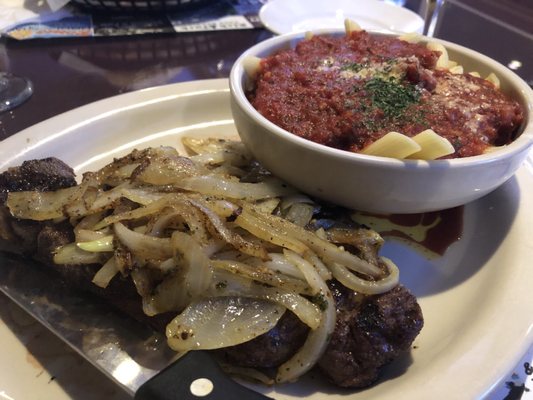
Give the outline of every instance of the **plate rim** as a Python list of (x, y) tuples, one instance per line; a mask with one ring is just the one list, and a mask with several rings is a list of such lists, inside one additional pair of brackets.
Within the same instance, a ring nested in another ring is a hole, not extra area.
[[(215, 78), (174, 83), (165, 85), (155, 86), (116, 95), (98, 100), (75, 108), (41, 121), (10, 136), (0, 142), (0, 171), (11, 165), (25, 153), (50, 141), (59, 139), (63, 135), (68, 135), (70, 131), (121, 112), (130, 107), (142, 107), (144, 103), (161, 100), (161, 98), (170, 98), (202, 92), (206, 93), (224, 91), (229, 92), (228, 78)], [(67, 122), (72, 115), (84, 120), (80, 124), (73, 124)], [(48, 135), (49, 130), (56, 131), (51, 139)], [(19, 146), (22, 150), (16, 151)], [(110, 109), (106, 112), (101, 110)]]
[[(273, 33), (279, 35), (294, 32), (302, 32), (305, 30), (287, 30), (280, 28), (280, 24), (276, 24), (275, 21), (272, 21), (268, 14), (272, 12), (271, 10), (287, 4), (288, 0), (270, 0), (261, 7), (258, 13), (259, 18), (264, 27)], [(376, 0), (366, 0), (365, 3), (366, 8), (370, 5), (384, 9), (394, 10), (403, 20), (409, 16), (412, 20), (411, 22), (413, 25), (417, 21), (418, 27), (414, 30), (421, 33), (424, 26), (424, 21), (422, 17), (413, 11), (403, 7), (394, 5), (389, 3)], [(303, 6), (305, 4), (305, 0), (290, 0), (293, 3), (301, 2)], [(328, 0), (328, 4), (334, 4), (338, 1), (344, 1), (342, 0)], [(391, 30), (383, 29), (381, 31), (392, 32)], [(404, 32), (403, 29), (395, 33)], [(380, 31), (379, 29), (372, 29), (375, 31)], [(412, 30), (407, 31), (411, 32)]]
[[(11, 136), (0, 143), (0, 155), (6, 146), (10, 149), (19, 144), (24, 146), (25, 136), (29, 136), (34, 133), (40, 137), (45, 137), (47, 133), (46, 129), (56, 128), (66, 130), (68, 135), (72, 122), (69, 122), (73, 117), (94, 115), (99, 113), (102, 107), (112, 108), (110, 105), (117, 107), (122, 107), (117, 112), (140, 99), (144, 102), (157, 99), (167, 96), (172, 96), (173, 92), (179, 93), (202, 92), (208, 93), (213, 92), (229, 92), (228, 80), (224, 78), (220, 79), (199, 80), (160, 86), (122, 94), (94, 102), (63, 113), (25, 129)], [(494, 368), (500, 370), (505, 369), (508, 373), (533, 343), (533, 333), (530, 329), (526, 338), (518, 347), (514, 353), (505, 360), (505, 367), (503, 362), (499, 368)], [(490, 386), (492, 388), (505, 378), (505, 375), (499, 374), (499, 378), (497, 381), (491, 380), (484, 383), (486, 387)], [(482, 393), (474, 393), (473, 395), (483, 396), (488, 392)], [(532, 169), (527, 172), (529, 178), (531, 175)], [(533, 316), (530, 319), (530, 327), (533, 320)], [(21, 156), (16, 155), (13, 159)]]

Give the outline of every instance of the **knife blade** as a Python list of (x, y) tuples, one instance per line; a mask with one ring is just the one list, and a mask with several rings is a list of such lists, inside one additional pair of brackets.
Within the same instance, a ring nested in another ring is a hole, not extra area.
[(196, 400), (200, 398), (219, 400), (231, 398), (250, 399), (270, 399), (265, 396), (239, 384), (225, 374), (207, 352), (193, 351), (176, 360), (176, 354), (167, 347), (164, 336), (148, 327), (114, 310), (89, 294), (74, 291), (46, 272), (36, 262), (0, 252), (0, 290), (16, 303), (137, 400)]

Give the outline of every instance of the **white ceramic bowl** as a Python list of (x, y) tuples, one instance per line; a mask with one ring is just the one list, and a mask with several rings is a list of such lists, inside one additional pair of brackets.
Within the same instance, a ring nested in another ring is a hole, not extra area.
[[(519, 137), (510, 144), (490, 153), (472, 157), (436, 161), (402, 160), (358, 154), (332, 148), (303, 139), (277, 126), (258, 113), (246, 98), (244, 86), (248, 80), (242, 61), (249, 56), (265, 57), (279, 50), (292, 47), (303, 38), (304, 33), (293, 33), (272, 38), (256, 45), (244, 52), (235, 63), (230, 74), (231, 107), (236, 126), (241, 139), (259, 161), (276, 175), (308, 194), (349, 208), (380, 213), (417, 213), (449, 208), (467, 203), (483, 196), (500, 186), (512, 176), (525, 158), (533, 142), (533, 91), (521, 78), (499, 63), (479, 53), (456, 44), (431, 38), (430, 40), (442, 43), (448, 50), (450, 59), (458, 62), (465, 67), (465, 71), (478, 71), (483, 77), (493, 72), (500, 78), (502, 90), (520, 102), (525, 109), (525, 124)], [(345, 34), (341, 31), (323, 30), (315, 34)]]

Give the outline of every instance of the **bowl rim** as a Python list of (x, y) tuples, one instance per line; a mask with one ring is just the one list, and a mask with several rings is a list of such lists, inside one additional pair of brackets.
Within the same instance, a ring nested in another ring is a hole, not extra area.
[[(533, 144), (533, 91), (525, 81), (515, 73), (497, 61), (481, 53), (461, 45), (440, 39), (419, 35), (423, 42), (434, 42), (442, 44), (448, 49), (478, 60), (480, 64), (484, 64), (499, 77), (504, 77), (521, 96), (520, 102), (524, 108), (525, 116), (524, 126), (520, 135), (509, 144), (502, 146), (491, 152), (469, 157), (435, 160), (397, 159), (379, 156), (367, 155), (329, 147), (298, 136), (278, 126), (259, 113), (248, 100), (245, 94), (243, 83), (247, 77), (242, 61), (249, 56), (258, 56), (262, 54), (272, 54), (272, 50), (284, 45), (293, 48), (295, 41), (303, 40), (308, 32), (292, 32), (270, 38), (254, 45), (242, 53), (235, 62), (230, 72), (229, 81), (231, 95), (245, 114), (254, 120), (260, 125), (282, 139), (312, 151), (317, 151), (328, 157), (340, 158), (349, 163), (362, 163), (379, 167), (437, 169), (478, 165), (483, 165), (501, 161), (509, 158), (524, 151)], [(315, 35), (341, 35), (346, 34), (345, 29), (318, 29), (311, 32)], [(389, 33), (367, 30), (371, 35), (400, 37), (402, 33)]]

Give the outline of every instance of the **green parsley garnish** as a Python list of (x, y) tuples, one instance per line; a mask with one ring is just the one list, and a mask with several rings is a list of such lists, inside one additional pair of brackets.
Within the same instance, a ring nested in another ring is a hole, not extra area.
[(381, 110), (387, 118), (396, 119), (401, 117), (405, 110), (411, 105), (418, 102), (420, 98), (420, 92), (414, 85), (408, 84), (403, 84), (395, 78), (384, 79), (380, 77), (375, 77), (366, 82), (364, 87), (368, 94), (372, 106)]

